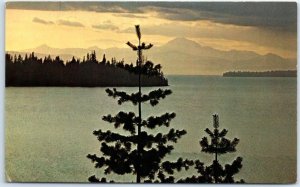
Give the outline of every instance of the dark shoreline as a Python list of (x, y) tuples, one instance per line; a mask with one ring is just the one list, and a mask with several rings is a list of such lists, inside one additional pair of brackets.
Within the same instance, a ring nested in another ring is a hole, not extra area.
[(135, 87), (139, 85), (139, 76), (137, 71), (141, 71), (141, 82), (143, 87), (147, 87), (168, 86), (168, 81), (164, 76), (160, 64), (154, 65), (150, 60), (143, 63), (139, 70), (139, 67), (132, 64), (127, 64), (123, 61), (118, 61), (113, 58), (111, 62), (106, 60), (105, 54), (102, 61), (98, 61), (96, 58), (96, 53), (92, 52), (91, 57), (87, 53), (87, 60), (77, 60), (73, 57), (72, 61), (67, 61), (66, 64), (57, 56), (55, 59), (51, 59), (51, 56), (47, 57), (43, 60), (36, 57), (33, 53), (25, 56), (24, 59), (21, 55), (13, 57), (9, 54), (6, 54), (5, 75), (5, 86), (8, 87)]
[(285, 71), (273, 71), (255, 72), (242, 71), (234, 72), (227, 72), (223, 73), (223, 77), (297, 77), (297, 70), (289, 70)]

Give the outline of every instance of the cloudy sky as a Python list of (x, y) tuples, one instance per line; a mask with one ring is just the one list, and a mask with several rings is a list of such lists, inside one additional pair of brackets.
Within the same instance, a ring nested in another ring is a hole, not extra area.
[(210, 2), (174, 2), (170, 3), (164, 2), (63, 2), (9, 2), (6, 6), (6, 51), (21, 50), (33, 48), (45, 44), (57, 48), (87, 48), (93, 46), (97, 46), (101, 48), (120, 47), (127, 47), (123, 42), (135, 40), (134, 27), (135, 23), (141, 25), (144, 41), (153, 43), (158, 46), (178, 37), (185, 37), (203, 45), (223, 50), (242, 50), (253, 51), (260, 54), (273, 53), (288, 58), (296, 58), (297, 44), (297, 3), (279, 2), (274, 3), (268, 2), (261, 3), (250, 2), (246, 3)]

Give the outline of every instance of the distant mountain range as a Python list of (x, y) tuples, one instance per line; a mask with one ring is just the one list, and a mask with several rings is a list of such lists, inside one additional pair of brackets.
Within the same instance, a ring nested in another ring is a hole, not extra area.
[[(218, 50), (211, 47), (201, 45), (191, 40), (184, 38), (177, 38), (172, 40), (161, 46), (155, 46), (144, 54), (146, 58), (152, 61), (156, 64), (159, 63), (163, 66), (163, 70), (165, 74), (191, 74), (214, 75), (220, 75), (224, 72), (229, 71), (258, 71), (281, 70), (295, 70), (297, 61), (296, 59), (287, 59), (271, 53), (265, 55), (261, 55), (254, 52), (234, 50), (226, 51)], [(33, 49), (29, 49), (17, 52), (18, 51), (7, 51), (11, 54), (23, 54), (35, 51), (36, 56), (41, 57), (48, 56), (49, 54), (53, 57), (58, 55), (65, 60), (69, 60), (74, 56), (81, 59), (88, 53), (95, 50), (97, 54), (97, 58), (101, 60), (104, 53), (107, 59), (114, 57), (118, 60), (124, 59), (126, 63), (135, 63), (136, 59), (136, 53), (127, 48), (124, 42), (124, 48), (115, 48), (101, 49), (96, 46), (85, 49), (83, 48), (67, 48), (63, 49), (53, 48), (46, 45), (43, 45)]]

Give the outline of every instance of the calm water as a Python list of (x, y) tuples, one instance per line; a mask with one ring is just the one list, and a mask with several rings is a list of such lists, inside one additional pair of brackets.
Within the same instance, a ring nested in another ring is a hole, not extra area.
[[(186, 129), (188, 133), (176, 145), (170, 159), (175, 159), (179, 156), (199, 159), (209, 164), (213, 158), (200, 151), (199, 140), (205, 135), (204, 129), (212, 126), (212, 113), (218, 113), (220, 117), (220, 127), (227, 128), (229, 138), (239, 137), (240, 141), (236, 153), (230, 153), (219, 158), (225, 163), (230, 162), (237, 156), (243, 156), (243, 168), (236, 178), (244, 178), (246, 182), (255, 183), (271, 183), (294, 182), (296, 177), (296, 78), (234, 78), (191, 76), (169, 76), (170, 87), (173, 91), (172, 95), (168, 97), (155, 107), (143, 105), (143, 116), (157, 115), (172, 111), (176, 112), (177, 116), (170, 125), (178, 129)], [(12, 181), (73, 182), (86, 182), (88, 177), (96, 172), (101, 176), (103, 171), (93, 169), (93, 164), (85, 157), (89, 153), (99, 153), (99, 143), (91, 131), (97, 129), (113, 129), (111, 125), (101, 120), (102, 116), (108, 114), (116, 114), (119, 110), (136, 111), (137, 107), (127, 104), (119, 106), (115, 100), (107, 96), (103, 88), (6, 88), (5, 116), (6, 120), (6, 137), (5, 141), (6, 167), (6, 174)], [(132, 176), (111, 176), (119, 181), (135, 181)], [(138, 90), (135, 88), (118, 88), (127, 91), (132, 92)], [(195, 171), (191, 170), (178, 175), (187, 176)], [(148, 92), (154, 88), (144, 88), (143, 91)], [(166, 132), (166, 128), (160, 130)]]

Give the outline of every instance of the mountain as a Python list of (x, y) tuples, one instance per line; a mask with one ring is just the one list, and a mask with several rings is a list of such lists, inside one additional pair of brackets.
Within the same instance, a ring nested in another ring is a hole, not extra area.
[[(160, 63), (163, 67), (164, 74), (193, 74), (220, 75), (224, 72), (229, 71), (257, 71), (280, 70), (285, 70), (296, 69), (296, 59), (287, 59), (271, 53), (265, 55), (261, 55), (251, 51), (244, 51), (234, 50), (224, 51), (215, 49), (211, 47), (205, 46), (191, 40), (184, 38), (176, 38), (161, 46), (155, 46), (150, 50), (145, 52), (144, 56), (155, 63)], [(94, 50), (96, 51), (98, 59), (102, 60), (102, 55), (105, 54), (108, 61), (113, 57), (120, 60), (124, 59), (126, 63), (135, 63), (137, 57), (135, 52), (134, 52), (129, 48), (115, 48), (101, 49), (96, 46), (91, 47), (87, 49), (81, 48), (67, 48), (63, 49), (53, 48), (46, 45), (43, 45), (36, 48), (22, 51), (23, 53), (35, 51), (35, 53), (42, 54), (60, 55), (65, 61), (67, 57), (74, 56), (81, 59), (88, 53)]]
[(236, 71), (240, 70), (247, 71), (257, 71), (280, 70), (296, 69), (296, 59), (287, 59), (271, 53), (265, 55), (261, 55), (251, 51), (240, 51), (236, 50), (224, 51), (215, 49), (211, 47), (201, 45), (193, 41), (183, 38), (177, 38), (161, 46), (156, 48), (149, 52), (149, 58), (156, 62), (160, 60), (167, 70), (175, 74), (221, 74), (227, 71)]

